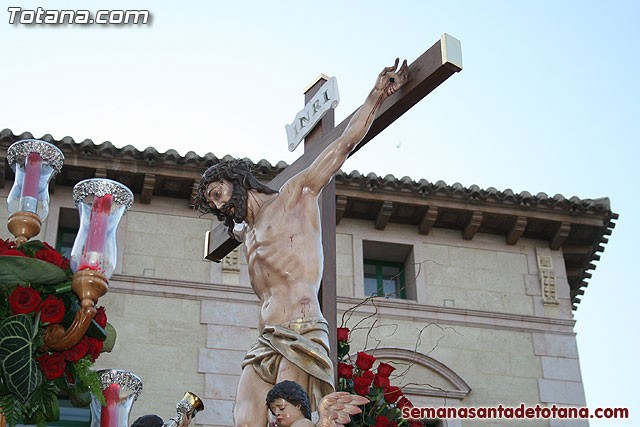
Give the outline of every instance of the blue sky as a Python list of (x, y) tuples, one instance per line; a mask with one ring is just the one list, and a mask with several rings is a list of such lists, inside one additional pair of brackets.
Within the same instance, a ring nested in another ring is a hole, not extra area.
[[(409, 1), (237, 2), (100, 1), (46, 1), (47, 9), (149, 9), (153, 23), (139, 26), (29, 26), (8, 24), (9, 12), (0, 9), (0, 42), (4, 56), (0, 128), (31, 132), (37, 137), (46, 133), (115, 144), (186, 152), (226, 154), (291, 163), (301, 152), (288, 153), (284, 128), (303, 105), (302, 89), (320, 73), (337, 77), (342, 101), (335, 114), (339, 122), (362, 103), (380, 69), (398, 57), (414, 60), (446, 32), (462, 41), (464, 68), (398, 120), (345, 164), (344, 169), (464, 184), (587, 198), (610, 197), (613, 210), (621, 215), (575, 316), (583, 377), (589, 406), (626, 406), (640, 411), (634, 387), (640, 380), (634, 357), (639, 349), (634, 312), (634, 257), (640, 236), (637, 228), (638, 136), (640, 85), (637, 80), (640, 48), (640, 3), (629, 1)], [(32, 10), (43, 2), (17, 1), (9, 4)]]

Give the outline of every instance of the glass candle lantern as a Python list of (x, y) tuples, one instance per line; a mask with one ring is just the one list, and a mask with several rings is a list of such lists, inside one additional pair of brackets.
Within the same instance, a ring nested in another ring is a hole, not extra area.
[(22, 243), (39, 233), (42, 221), (47, 217), (49, 209), (49, 194), (48, 189), (50, 179), (61, 170), (64, 159), (63, 153), (55, 146), (47, 142), (33, 139), (19, 141), (11, 145), (7, 151), (7, 160), (15, 174), (15, 179), (7, 200), (7, 207), (9, 215), (8, 227), (19, 243)]
[(101, 273), (108, 279), (115, 270), (117, 256), (116, 233), (119, 222), (125, 212), (133, 205), (133, 194), (127, 187), (120, 183), (109, 179), (89, 179), (79, 182), (73, 189), (73, 197), (80, 214), (80, 226), (71, 253), (70, 263), (71, 269), (74, 273), (84, 270), (93, 270)]
[(129, 427), (129, 415), (133, 405), (141, 393), (143, 388), (143, 384), (140, 378), (129, 371), (110, 369), (98, 371), (106, 404), (106, 406), (102, 406), (92, 393), (91, 398), (91, 427)]

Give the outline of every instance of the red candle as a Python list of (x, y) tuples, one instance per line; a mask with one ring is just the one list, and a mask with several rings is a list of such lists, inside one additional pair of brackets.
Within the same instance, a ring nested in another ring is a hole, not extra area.
[(92, 207), (90, 218), (89, 228), (85, 248), (85, 256), (90, 252), (97, 252), (102, 254), (105, 246), (109, 215), (110, 215), (113, 196), (109, 194), (99, 197), (95, 197)]
[(25, 165), (25, 172), (21, 197), (32, 197), (37, 199), (41, 172), (42, 160), (40, 154), (33, 152), (28, 154)]
[(105, 396), (106, 406), (101, 407), (101, 416), (100, 427), (118, 427), (118, 408), (120, 388), (117, 384), (113, 384), (103, 391), (104, 398)]

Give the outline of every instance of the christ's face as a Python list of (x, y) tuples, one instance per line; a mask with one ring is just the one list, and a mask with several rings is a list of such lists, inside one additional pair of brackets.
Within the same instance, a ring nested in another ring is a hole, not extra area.
[(299, 405), (296, 406), (282, 398), (278, 398), (270, 405), (270, 409), (276, 419), (276, 423), (278, 427), (290, 427), (293, 423), (299, 419), (304, 418)]
[(206, 189), (205, 196), (210, 207), (215, 208), (233, 218), (234, 207), (229, 206), (225, 208), (225, 206), (231, 199), (233, 192), (233, 186), (229, 181), (223, 180), (221, 181), (216, 181), (209, 184)]

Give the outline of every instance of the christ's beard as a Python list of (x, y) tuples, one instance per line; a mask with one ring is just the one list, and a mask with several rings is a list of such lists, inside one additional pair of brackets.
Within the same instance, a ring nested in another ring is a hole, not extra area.
[[(236, 223), (241, 223), (246, 220), (247, 212), (247, 191), (243, 188), (236, 190), (235, 186), (231, 198), (222, 208), (224, 215), (232, 219)], [(232, 207), (233, 209), (232, 215), (229, 212)]]

